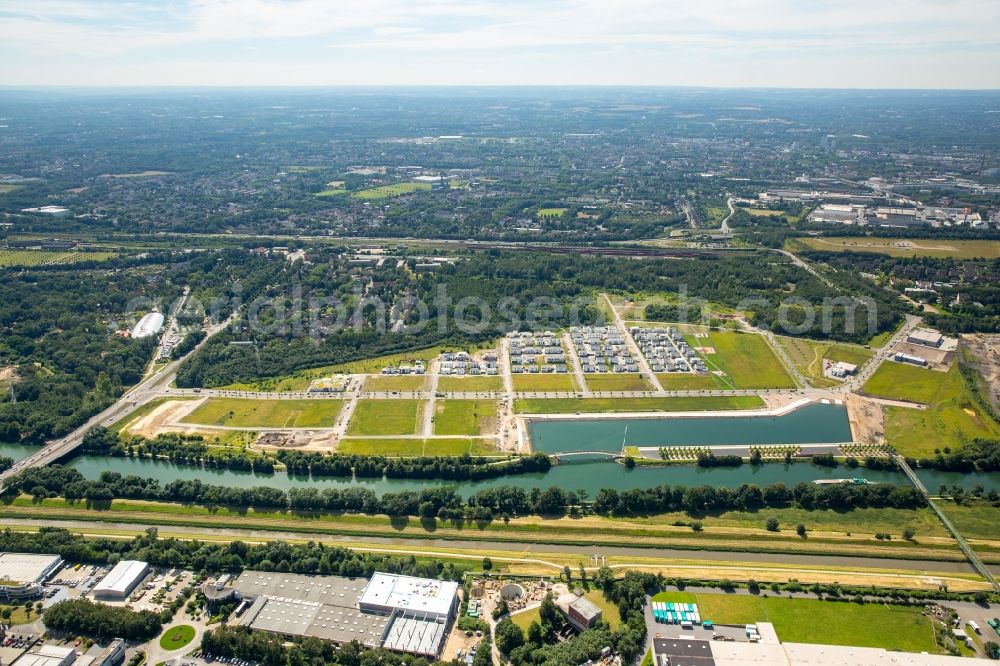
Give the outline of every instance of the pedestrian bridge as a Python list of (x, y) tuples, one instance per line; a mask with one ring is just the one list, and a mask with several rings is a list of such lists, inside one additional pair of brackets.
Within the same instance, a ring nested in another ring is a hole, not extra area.
[(626, 457), (623, 453), (619, 452), (601, 451), (570, 451), (548, 454), (556, 462), (569, 458), (570, 459), (580, 457), (603, 457), (611, 459), (620, 459)]

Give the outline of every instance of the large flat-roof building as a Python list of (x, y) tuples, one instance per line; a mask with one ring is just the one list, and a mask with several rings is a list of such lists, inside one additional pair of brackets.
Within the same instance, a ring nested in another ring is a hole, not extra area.
[(76, 661), (76, 653), (73, 647), (65, 647), (45, 644), (31, 652), (27, 652), (13, 662), (11, 666), (69, 666)]
[[(355, 641), (372, 648), (381, 647), (400, 652), (435, 657), (441, 653), (447, 628), (458, 606), (458, 583), (377, 573), (370, 579), (246, 571), (231, 585), (241, 602), (236, 611), (238, 624), (249, 628), (290, 636), (310, 636), (341, 643)], [(212, 592), (221, 595), (227, 587)]]
[(128, 560), (123, 560), (116, 564), (112, 569), (93, 589), (91, 594), (96, 599), (114, 601), (124, 601), (132, 591), (148, 576), (150, 568), (147, 562)]
[(2, 552), (0, 556), (0, 600), (9, 601), (17, 599), (26, 599), (40, 595), (42, 591), (41, 584), (55, 573), (64, 562), (59, 555), (15, 553)]
[(937, 348), (941, 346), (944, 340), (944, 336), (940, 332), (929, 329), (915, 329), (907, 335), (907, 342), (914, 344), (933, 348)]

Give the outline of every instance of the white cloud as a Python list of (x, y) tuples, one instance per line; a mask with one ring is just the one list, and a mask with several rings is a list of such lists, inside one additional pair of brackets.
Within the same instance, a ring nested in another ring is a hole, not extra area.
[[(444, 58), (455, 64), (455, 74), (472, 78), (478, 69), (485, 69), (487, 84), (512, 75), (485, 58), (531, 63), (515, 75), (532, 84), (548, 73), (574, 79), (572, 67), (589, 68), (588, 76), (616, 81), (643, 70), (649, 83), (680, 82), (658, 78), (681, 62), (718, 79), (725, 71), (742, 71), (753, 61), (778, 85), (790, 82), (781, 78), (804, 62), (813, 62), (821, 75), (852, 63), (862, 78), (885, 68), (885, 81), (901, 80), (908, 63), (951, 62), (956, 80), (978, 79), (983, 87), (1000, 85), (1000, 48), (993, 28), (1000, 23), (1000, 3), (990, 0), (896, 0), (892, 3), (863, 0), (168, 0), (161, 3), (102, 0), (0, 0), (0, 59), (21, 65), (0, 69), (0, 83), (21, 79), (41, 59), (68, 72), (86, 65), (101, 67), (110, 82), (130, 75), (132, 64), (191, 62), (181, 71), (194, 79), (225, 70), (217, 55), (237, 45), (246, 65), (255, 68), (278, 61), (308, 76), (313, 67), (329, 76), (324, 60), (364, 59), (369, 82), (393, 82), (402, 60), (417, 71)], [(926, 85), (941, 85), (946, 72), (938, 66), (935, 80)], [(289, 50), (303, 58), (303, 62), (288, 63)], [(639, 56), (655, 62), (636, 68)], [(281, 78), (258, 83), (286, 83)]]

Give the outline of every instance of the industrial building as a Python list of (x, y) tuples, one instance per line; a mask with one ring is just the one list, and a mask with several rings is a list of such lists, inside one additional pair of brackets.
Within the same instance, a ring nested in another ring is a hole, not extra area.
[(0, 552), (0, 600), (7, 601), (32, 598), (40, 595), (42, 591), (42, 583), (53, 575), (64, 563), (59, 555), (15, 553)]
[(437, 658), (443, 647), (447, 631), (458, 607), (458, 583), (381, 573), (377, 573), (370, 579), (244, 571), (231, 585), (213, 583), (210, 599), (240, 599), (235, 614), (238, 625), (287, 636), (309, 636), (340, 643), (354, 641), (371, 648), (381, 647), (399, 652)]
[(149, 574), (150, 568), (147, 562), (128, 560), (123, 560), (116, 564), (111, 570), (93, 589), (91, 594), (95, 599), (111, 601), (124, 601), (131, 593)]
[(146, 315), (136, 324), (131, 333), (131, 337), (136, 338), (142, 338), (156, 335), (162, 328), (164, 324), (164, 318), (163, 313), (153, 312)]
[(925, 367), (929, 364), (926, 358), (898, 352), (893, 355), (893, 361), (915, 365), (922, 367)]
[(940, 348), (944, 340), (944, 336), (940, 332), (929, 329), (915, 329), (907, 335), (907, 342), (913, 344), (919, 345), (932, 348)]
[(14, 661), (12, 666), (71, 666), (76, 660), (76, 653), (73, 647), (66, 647), (44, 644), (33, 651), (27, 652)]

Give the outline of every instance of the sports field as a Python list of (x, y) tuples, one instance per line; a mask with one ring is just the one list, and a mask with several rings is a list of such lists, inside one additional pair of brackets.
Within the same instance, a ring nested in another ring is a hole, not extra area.
[(399, 183), (375, 187), (354, 192), (351, 196), (354, 198), (364, 200), (378, 200), (396, 197), (420, 191), (431, 191), (431, 184), (408, 182)]
[(346, 454), (393, 456), (403, 457), (432, 456), (489, 455), (498, 453), (491, 439), (447, 438), (436, 438), (428, 439), (412, 437), (396, 439), (388, 438), (381, 439), (347, 438), (342, 439), (337, 448), (337, 453)]
[(313, 428), (332, 427), (343, 403), (338, 399), (264, 400), (253, 399), (210, 398), (183, 419), (182, 423), (250, 428)]
[(817, 250), (840, 252), (856, 252), (886, 254), (895, 257), (928, 257), (962, 259), (972, 259), (976, 258), (993, 259), (1000, 257), (1000, 241), (982, 240), (907, 239), (891, 239), (856, 237), (844, 238), (804, 238), (795, 240)]
[(590, 391), (645, 391), (654, 389), (641, 374), (594, 373), (583, 375)]
[(436, 435), (485, 435), (492, 434), (496, 428), (497, 404), (496, 400), (441, 400), (436, 402), (434, 429)]
[(688, 397), (591, 398), (521, 399), (515, 400), (515, 412), (527, 414), (572, 414), (576, 412), (585, 413), (606, 413), (700, 411), (752, 409), (763, 407), (765, 403), (757, 396), (692, 396)]
[(553, 218), (562, 216), (567, 210), (567, 208), (553, 207), (551, 208), (543, 208), (539, 209), (537, 214), (539, 218)]
[(780, 641), (881, 648), (911, 652), (942, 653), (936, 643), (933, 627), (929, 618), (922, 613), (922, 608), (884, 604), (860, 604), (849, 602), (767, 596), (667, 592), (654, 595), (654, 601), (697, 603), (701, 618), (720, 624), (748, 624), (758, 622), (772, 622)]
[(403, 399), (366, 399), (358, 402), (348, 427), (347, 435), (354, 436), (381, 435), (411, 435), (416, 433), (418, 416), (425, 403), (421, 400)]
[(511, 377), (514, 390), (518, 392), (547, 391), (560, 392), (580, 390), (577, 386), (573, 374), (516, 374)]
[(708, 337), (688, 338), (692, 346), (699, 347), (711, 346), (714, 350), (714, 354), (703, 354), (709, 369), (713, 369), (713, 365), (724, 372), (737, 388), (794, 388), (796, 384), (763, 337), (755, 334), (726, 331), (711, 331)]

